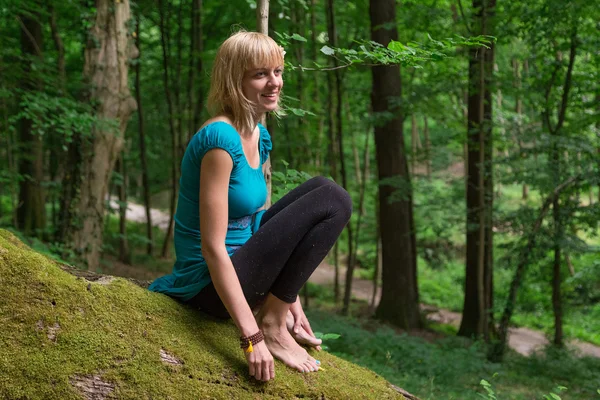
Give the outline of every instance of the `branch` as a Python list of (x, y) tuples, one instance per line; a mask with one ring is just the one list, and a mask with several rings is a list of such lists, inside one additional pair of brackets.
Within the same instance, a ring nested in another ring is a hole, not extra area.
[(562, 127), (564, 123), (568, 101), (568, 97), (570, 90), (572, 82), (572, 73), (575, 59), (576, 55), (577, 41), (577, 28), (575, 27), (572, 34), (571, 39), (570, 51), (569, 58), (569, 62), (567, 72), (565, 79), (561, 104), (558, 120), (555, 132), (558, 132)]
[(529, 257), (532, 252), (536, 242), (537, 234), (550, 207), (554, 200), (568, 187), (582, 179), (583, 174), (579, 174), (568, 179), (556, 187), (549, 195), (544, 202), (530, 232), (527, 244), (520, 253), (520, 259), (510, 287), (509, 294), (499, 327), (499, 341), (491, 349), (489, 356), (492, 360), (498, 361), (502, 358), (506, 344), (508, 333), (508, 327), (512, 315), (518, 289), (520, 285)]
[(560, 68), (560, 64), (557, 64), (552, 74), (552, 76), (546, 90), (545, 97), (545, 107), (544, 111), (542, 115), (546, 123), (551, 134), (554, 134), (555, 130), (552, 129), (550, 118), (550, 112), (549, 105), (551, 90), (552, 92), (553, 83)]
[(35, 39), (31, 33), (27, 28), (19, 16), (15, 16), (21, 27), (21, 28), (26, 34), (33, 45), (35, 49), (38, 56), (43, 60), (43, 56), (41, 50), (37, 44)]
[(472, 31), (468, 23), (464, 13), (461, 0), (457, 0), (457, 4), (458, 3), (461, 16), (468, 34), (472, 35)]

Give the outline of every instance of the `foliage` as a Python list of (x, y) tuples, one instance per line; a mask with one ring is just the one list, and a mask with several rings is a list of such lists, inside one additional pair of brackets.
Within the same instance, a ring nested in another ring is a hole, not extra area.
[(286, 172), (273, 171), (272, 176), (273, 181), (272, 190), (273, 202), (275, 202), (288, 192), (301, 184), (311, 178), (311, 177), (308, 173), (289, 168), (289, 164), (286, 160), (281, 160), (281, 164), (282, 164)]
[(560, 394), (563, 400), (589, 398), (594, 398), (597, 389), (599, 360), (592, 358), (578, 358), (565, 351), (551, 351), (526, 358), (516, 354), (510, 354), (502, 365), (487, 362), (484, 344), (422, 331), (416, 336), (400, 332), (372, 320), (347, 318), (330, 314), (324, 311), (312, 309), (307, 313), (314, 329), (322, 331), (333, 330), (342, 335), (339, 339), (330, 343), (330, 353), (367, 367), (387, 378), (393, 383), (424, 400), (472, 400), (484, 398), (487, 392), (478, 383), (493, 376), (494, 387), (490, 387), (498, 399), (522, 400), (542, 397), (551, 387), (564, 386), (570, 389)]

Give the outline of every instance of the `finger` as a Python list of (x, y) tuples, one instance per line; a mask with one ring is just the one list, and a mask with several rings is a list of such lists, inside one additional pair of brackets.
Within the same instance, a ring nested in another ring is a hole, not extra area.
[(309, 322), (307, 318), (304, 325), (305, 330), (312, 336), (315, 337), (314, 332), (313, 332)]
[(294, 332), (297, 333), (299, 332), (302, 327), (302, 322), (300, 318), (299, 318), (295, 320), (294, 325)]
[(275, 378), (274, 362), (272, 359), (269, 364), (269, 372), (272, 380), (273, 379)]
[(268, 381), (272, 378), (271, 377), (269, 366), (267, 362), (263, 362), (263, 373), (262, 378), (263, 376), (263, 381)]
[(255, 368), (254, 362), (249, 360), (249, 375), (251, 376), (255, 376), (256, 369)]
[(256, 371), (255, 378), (258, 380), (262, 380), (262, 371), (260, 363), (256, 363), (255, 368), (255, 373)]

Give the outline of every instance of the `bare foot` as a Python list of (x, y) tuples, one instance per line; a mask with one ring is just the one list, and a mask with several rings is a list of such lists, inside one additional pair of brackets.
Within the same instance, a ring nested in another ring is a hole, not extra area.
[(289, 333), (285, 324), (281, 325), (264, 318), (258, 322), (264, 334), (265, 340), (267, 347), (273, 356), (283, 362), (284, 364), (301, 372), (317, 371), (319, 367), (316, 360), (308, 354), (306, 350), (296, 343), (294, 339)]
[(291, 312), (288, 312), (286, 319), (286, 324), (288, 331), (296, 342), (300, 344), (312, 347), (319, 351), (321, 350), (322, 340), (310, 335), (302, 326), (298, 332), (294, 332), (294, 318)]

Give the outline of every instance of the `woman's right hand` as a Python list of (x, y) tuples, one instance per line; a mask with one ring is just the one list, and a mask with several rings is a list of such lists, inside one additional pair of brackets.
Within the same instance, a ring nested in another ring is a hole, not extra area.
[(260, 381), (269, 381), (275, 377), (274, 368), (274, 359), (263, 340), (255, 345), (253, 345), (253, 351), (249, 353), (244, 350), (244, 353), (248, 362), (249, 368), (249, 375)]

